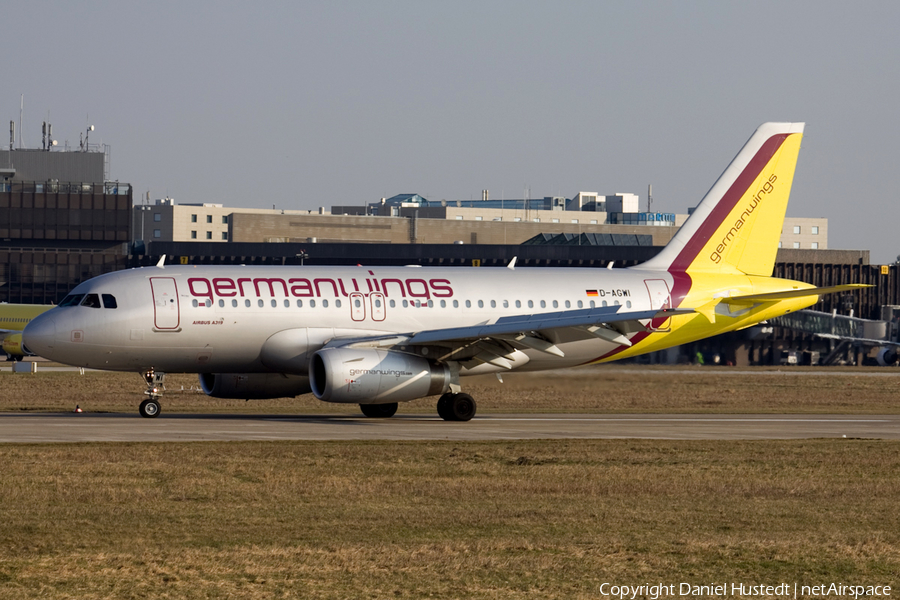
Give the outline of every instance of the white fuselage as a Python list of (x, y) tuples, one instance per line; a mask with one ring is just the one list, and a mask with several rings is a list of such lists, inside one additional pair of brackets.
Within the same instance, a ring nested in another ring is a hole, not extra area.
[[(673, 284), (670, 273), (634, 270), (517, 268), (321, 267), (166, 266), (135, 269), (103, 275), (77, 286), (69, 295), (113, 296), (114, 308), (77, 305), (57, 307), (34, 321), (25, 336), (49, 358), (68, 364), (110, 370), (188, 372), (266, 372), (305, 373), (310, 354), (334, 339), (388, 335), (493, 323), (500, 317), (619, 305), (629, 311), (656, 309), (671, 301), (668, 296)], [(619, 345), (610, 341), (579, 335), (568, 337), (563, 329), (551, 341), (563, 351), (564, 357), (528, 349), (522, 350), (514, 368), (533, 370), (577, 365), (597, 359)], [(461, 374), (499, 370), (488, 365)]]

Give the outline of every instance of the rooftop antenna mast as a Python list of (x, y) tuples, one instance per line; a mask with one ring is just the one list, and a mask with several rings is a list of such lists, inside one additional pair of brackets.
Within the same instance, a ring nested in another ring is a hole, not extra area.
[(648, 213), (652, 212), (651, 206), (652, 204), (652, 184), (648, 184)]
[(24, 145), (23, 134), (23, 123), (24, 101), (24, 93), (20, 97), (20, 108), (19, 131), (19, 149), (22, 149)]

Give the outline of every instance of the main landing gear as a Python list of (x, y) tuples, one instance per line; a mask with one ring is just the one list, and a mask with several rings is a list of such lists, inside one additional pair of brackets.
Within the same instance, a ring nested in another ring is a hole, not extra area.
[(139, 414), (145, 418), (154, 418), (158, 416), (161, 410), (159, 401), (162, 395), (162, 389), (164, 389), (165, 372), (156, 372), (151, 369), (142, 374), (147, 385), (148, 389), (143, 393), (148, 397), (139, 405)]
[(468, 421), (472, 419), (476, 412), (476, 403), (472, 396), (464, 393), (456, 393), (448, 392), (440, 397), (437, 404), (437, 410), (440, 417), (447, 421)]

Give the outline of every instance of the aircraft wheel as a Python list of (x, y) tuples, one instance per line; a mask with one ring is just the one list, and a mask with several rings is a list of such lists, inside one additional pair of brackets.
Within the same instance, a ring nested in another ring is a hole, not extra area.
[(398, 408), (398, 403), (387, 403), (385, 404), (360, 404), (360, 408), (365, 416), (371, 418), (390, 418), (395, 414)]
[(142, 401), (139, 407), (139, 412), (142, 417), (147, 418), (154, 418), (158, 416), (161, 410), (159, 402), (153, 398)]
[[(463, 392), (458, 394), (445, 394), (438, 403), (438, 408), (440, 416), (445, 420), (450, 421), (468, 421), (472, 419), (476, 412), (476, 403), (473, 397)], [(443, 413), (441, 411), (442, 400), (444, 404)]]
[(445, 420), (453, 420), (450, 411), (450, 407), (454, 394), (449, 392), (442, 395), (437, 402), (437, 412), (440, 417)]

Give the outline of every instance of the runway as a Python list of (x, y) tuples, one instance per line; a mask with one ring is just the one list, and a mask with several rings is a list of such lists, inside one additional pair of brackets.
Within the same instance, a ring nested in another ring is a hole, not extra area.
[(127, 442), (243, 441), (250, 440), (395, 440), (420, 441), (455, 440), (597, 439), (739, 440), (766, 439), (855, 438), (900, 440), (900, 415), (668, 414), (631, 414), (609, 415), (587, 414), (485, 414), (465, 423), (445, 422), (435, 416), (399, 415), (389, 419), (371, 419), (350, 415), (278, 415), (164, 414), (154, 420), (128, 414), (36, 414), (0, 413), (0, 443)]

